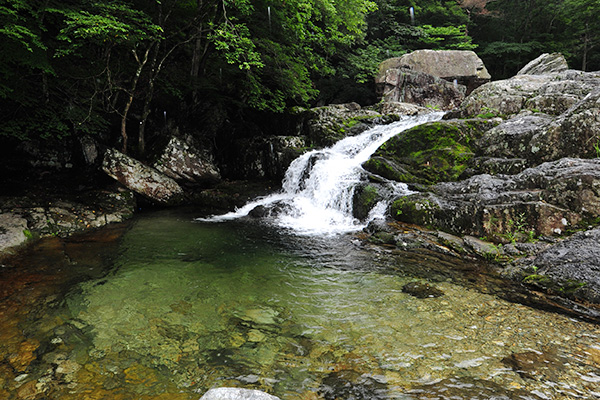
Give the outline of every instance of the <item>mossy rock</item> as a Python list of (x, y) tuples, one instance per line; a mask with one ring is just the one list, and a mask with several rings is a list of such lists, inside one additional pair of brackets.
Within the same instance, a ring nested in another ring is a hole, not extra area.
[(376, 151), (371, 159), (365, 163), (366, 169), (374, 173), (386, 173), (390, 166), (395, 165), (395, 170), (406, 172), (388, 174), (387, 178), (406, 182), (430, 184), (446, 181), (457, 181), (466, 168), (469, 162), (474, 156), (473, 143), (482, 136), (484, 132), (492, 128), (497, 122), (479, 119), (464, 120), (439, 121), (420, 125), (404, 131), (387, 141)]
[(417, 183), (418, 179), (404, 168), (404, 167), (389, 159), (384, 157), (372, 157), (361, 166), (366, 170), (382, 177), (391, 180), (408, 183)]
[(416, 194), (399, 198), (392, 203), (390, 207), (390, 214), (395, 220), (408, 223), (415, 224), (422, 226), (431, 226), (435, 224), (436, 218), (436, 214), (441, 208), (433, 198), (431, 194)]
[(380, 193), (380, 186), (371, 182), (370, 184), (359, 186), (355, 189), (353, 200), (353, 213), (354, 217), (363, 220), (368, 217), (370, 210), (382, 199), (382, 195)]
[(545, 290), (551, 294), (555, 294), (570, 298), (575, 298), (579, 297), (579, 292), (586, 288), (586, 283), (581, 281), (570, 279), (563, 279), (565, 280), (556, 279), (544, 274), (535, 274), (528, 275), (524, 277), (522, 282), (526, 285)]

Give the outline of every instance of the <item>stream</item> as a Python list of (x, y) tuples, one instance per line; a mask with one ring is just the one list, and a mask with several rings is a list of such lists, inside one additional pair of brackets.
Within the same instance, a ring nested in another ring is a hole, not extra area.
[[(600, 326), (505, 300), (505, 289), (485, 264), (467, 263), (424, 252), (401, 252), (365, 244), (357, 233), (372, 219), (381, 217), (386, 201), (376, 206), (363, 222), (352, 217), (351, 198), (364, 173), (359, 166), (387, 137), (423, 121), (418, 118), (364, 133), (370, 139), (355, 148), (362, 135), (328, 149), (307, 153), (291, 165), (281, 191), (224, 216), (199, 215), (199, 210), (185, 208), (139, 213), (133, 220), (65, 239), (46, 238), (31, 245), (0, 267), (0, 399), (178, 400), (197, 399), (210, 388), (228, 386), (259, 389), (286, 400), (433, 399), (600, 399)], [(389, 184), (390, 194), (397, 195), (409, 191), (404, 184)], [(426, 288), (424, 297), (407, 287)], [(261, 218), (247, 216), (261, 206)]]

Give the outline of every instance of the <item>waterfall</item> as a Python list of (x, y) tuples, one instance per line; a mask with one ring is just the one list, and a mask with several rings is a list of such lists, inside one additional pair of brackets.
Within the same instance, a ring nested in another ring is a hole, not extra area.
[[(359, 135), (345, 138), (328, 148), (308, 152), (295, 159), (288, 168), (282, 183), (282, 189), (277, 193), (253, 201), (231, 213), (198, 220), (209, 221), (223, 221), (243, 217), (257, 209), (263, 209), (265, 215), (269, 215), (273, 223), (279, 226), (292, 229), (301, 234), (329, 234), (360, 230), (372, 219), (383, 216), (388, 204), (383, 201), (374, 206), (366, 220), (361, 221), (354, 217), (352, 208), (355, 189), (364, 180), (366, 173), (361, 166), (382, 144), (392, 137), (405, 130), (423, 123), (440, 119), (443, 113), (433, 113), (422, 116), (406, 117), (392, 124), (375, 126)], [(411, 193), (405, 183), (389, 182), (390, 198)]]

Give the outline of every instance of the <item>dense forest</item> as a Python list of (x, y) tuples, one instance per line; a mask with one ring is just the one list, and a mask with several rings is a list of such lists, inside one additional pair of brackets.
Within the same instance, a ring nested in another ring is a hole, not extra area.
[(474, 49), (484, 61), (494, 80), (507, 77), (542, 52), (563, 52), (573, 69), (600, 70), (600, 3), (595, 0), (420, 0), (109, 0), (0, 0), (0, 108), (0, 139), (9, 145), (26, 141), (63, 140), (89, 135), (106, 144), (143, 157), (167, 119), (202, 127), (208, 140), (225, 121), (245, 119), (249, 116), (288, 112), (294, 108), (351, 101), (367, 104), (376, 102), (372, 82), (379, 61), (418, 49)]

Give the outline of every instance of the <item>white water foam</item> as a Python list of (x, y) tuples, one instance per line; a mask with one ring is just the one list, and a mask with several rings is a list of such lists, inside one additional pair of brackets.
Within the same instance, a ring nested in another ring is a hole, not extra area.
[[(367, 219), (362, 222), (353, 216), (352, 210), (354, 191), (366, 174), (361, 165), (387, 140), (405, 130), (420, 124), (441, 119), (442, 113), (432, 113), (423, 116), (405, 117), (399, 121), (388, 125), (380, 125), (366, 131), (359, 135), (345, 138), (329, 148), (307, 152), (293, 161), (286, 172), (280, 192), (253, 201), (235, 211), (222, 215), (197, 219), (203, 221), (226, 221), (246, 216), (257, 207), (278, 208), (273, 218), (273, 223), (281, 227), (289, 228), (300, 234), (311, 235), (323, 235), (355, 231), (363, 228), (373, 219), (383, 216), (388, 205), (386, 201), (381, 201), (371, 210)], [(391, 191), (390, 198), (411, 193), (405, 183), (390, 183)]]

